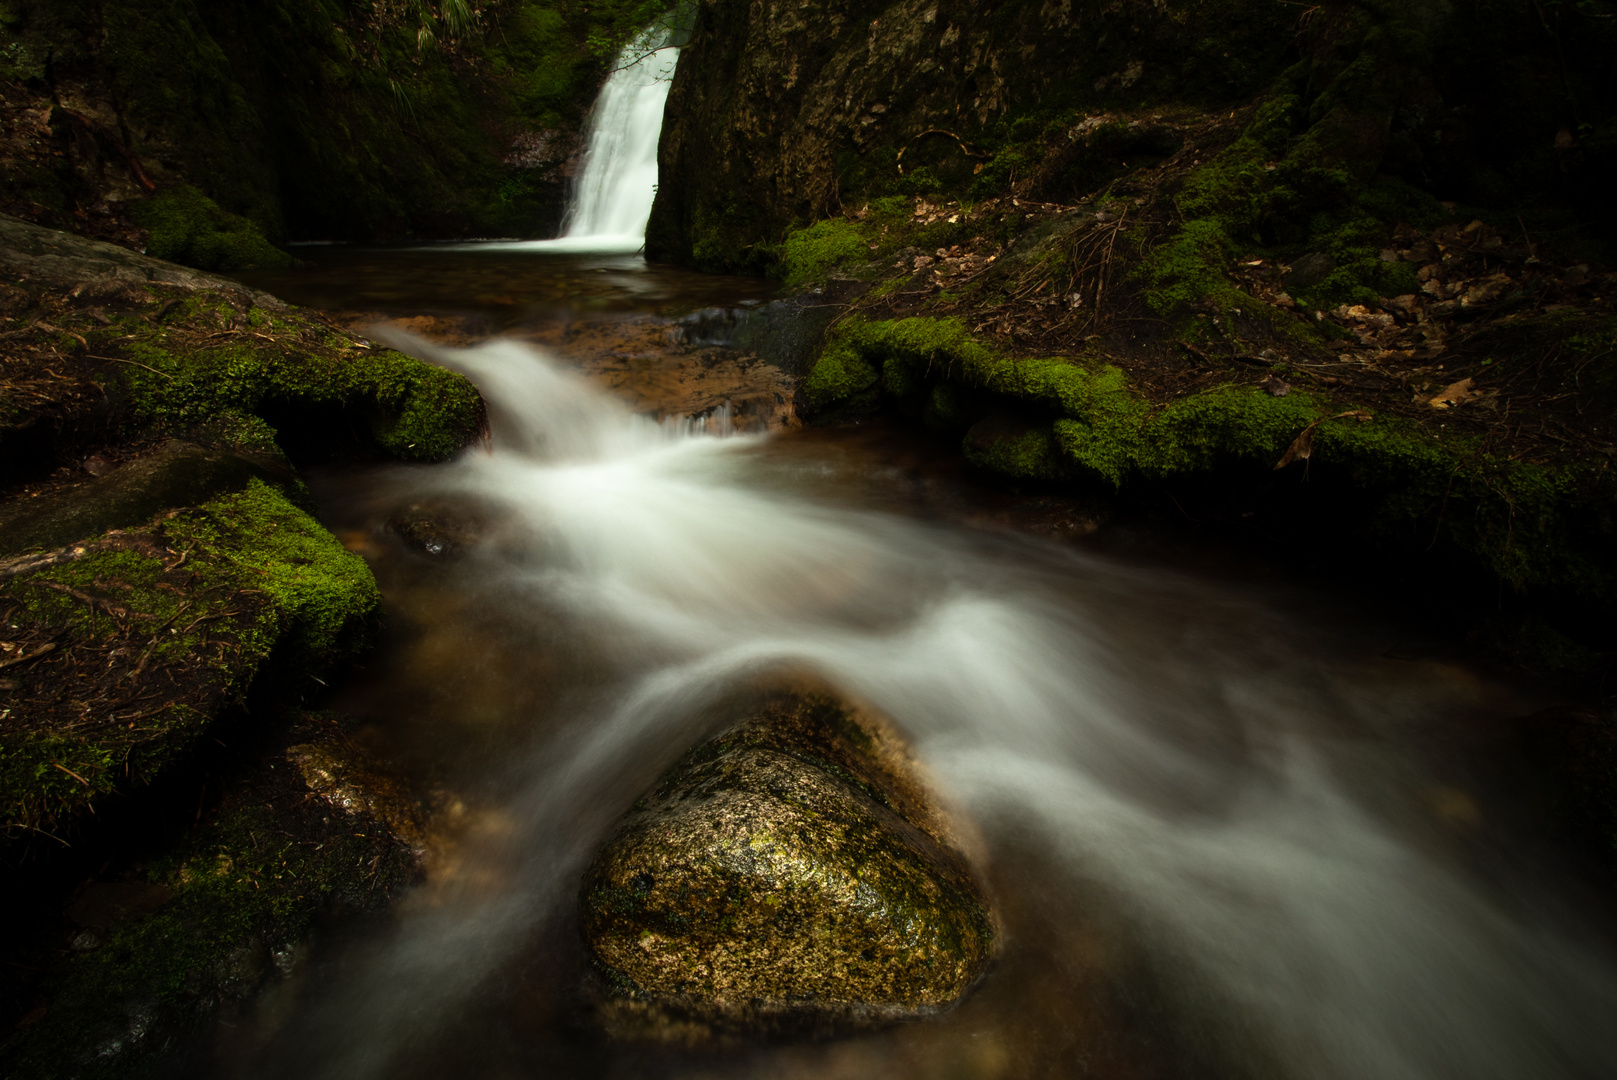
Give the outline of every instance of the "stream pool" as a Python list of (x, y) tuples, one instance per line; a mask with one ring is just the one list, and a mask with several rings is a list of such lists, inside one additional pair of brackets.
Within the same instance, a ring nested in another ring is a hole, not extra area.
[[(1617, 1076), (1617, 987), (1610, 900), (1546, 845), (1489, 747), (1511, 719), (1543, 703), (1424, 650), (1426, 642), (1351, 596), (1258, 567), (1137, 553), (1076, 502), (988, 489), (927, 440), (889, 425), (739, 434), (622, 399), (581, 374), (618, 340), (645, 365), (684, 363), (662, 328), (692, 309), (763, 299), (761, 283), (646, 266), (640, 259), (465, 248), (405, 251), (301, 250), (311, 267), (250, 280), (296, 303), (427, 332), (402, 346), (469, 374), (494, 406), (493, 446), (442, 466), (316, 470), (309, 476), (327, 525), (369, 560), (383, 587), (390, 622), (384, 646), (331, 703), (364, 722), (363, 739), (404, 763), (437, 817), (428, 878), (382, 925), (334, 930), (315, 941), (246, 1021), (221, 1028), (203, 1074), (222, 1077), (978, 1078), (1589, 1078)], [(808, 669), (893, 716), (976, 841), (974, 856), (1001, 912), (1004, 947), (982, 983), (956, 1010), (936, 1019), (830, 1041), (678, 1046), (609, 1039), (595, 1022), (575, 913), (578, 873), (617, 816), (703, 731), (702, 708), (739, 680), (776, 669)], [(433, 559), (407, 549), (384, 523), (410, 503), (472, 507), (484, 539), (462, 559)]]

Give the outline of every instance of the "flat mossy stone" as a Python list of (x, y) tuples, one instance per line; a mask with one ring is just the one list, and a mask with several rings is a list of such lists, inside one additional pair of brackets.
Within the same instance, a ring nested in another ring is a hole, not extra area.
[(280, 309), (286, 306), (265, 293), (256, 292), (236, 281), (150, 257), (110, 243), (37, 225), (0, 213), (0, 270), (40, 285), (78, 289), (119, 284), (130, 286), (161, 285), (190, 290), (220, 290), (247, 298), (261, 305)]
[(251, 689), (263, 700), (294, 698), (309, 688), (309, 680), (369, 645), (381, 600), (368, 566), (279, 490), (253, 477), (243, 487), (193, 507), (164, 512), (130, 531), (112, 530), (61, 549), (0, 560), (0, 629), (8, 658), (0, 688), (0, 851), (45, 832), (64, 840), (81, 816), (113, 794), (129, 794), (184, 764), (217, 719), (244, 706)]
[(983, 973), (992, 955), (996, 932), (987, 900), (897, 735), (885, 720), (813, 685), (795, 685), (766, 692), (738, 726), (689, 752), (629, 811), (584, 876), (581, 901), (584, 936), (611, 989), (604, 1018), (618, 1033), (685, 1038), (693, 1031), (759, 1033), (846, 1029), (937, 1014), (959, 1002)]
[(288, 470), (272, 471), (266, 463), (235, 454), (205, 448), (179, 440), (170, 440), (155, 452), (129, 462), (100, 477), (71, 488), (49, 492), (38, 498), (0, 503), (0, 555), (57, 547), (109, 530), (139, 524), (166, 510), (199, 505), (218, 495), (240, 490), (254, 477), (274, 483), (290, 479)]

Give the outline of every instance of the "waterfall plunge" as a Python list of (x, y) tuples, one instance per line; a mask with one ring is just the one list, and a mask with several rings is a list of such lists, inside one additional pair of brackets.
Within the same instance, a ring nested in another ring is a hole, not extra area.
[(667, 44), (670, 29), (659, 22), (648, 28), (621, 51), (595, 105), (588, 123), (583, 163), (566, 216), (564, 233), (558, 239), (525, 243), (518, 246), (562, 252), (634, 253), (642, 249), (657, 182), (657, 148), (665, 105), (678, 56), (678, 48)]
[(592, 116), (583, 167), (568, 215), (564, 240), (589, 244), (592, 248), (623, 245), (637, 251), (643, 242), (657, 183), (657, 148), (664, 108), (679, 50), (660, 44), (667, 39), (667, 29), (658, 26), (642, 34), (619, 54), (615, 68), (603, 89)]

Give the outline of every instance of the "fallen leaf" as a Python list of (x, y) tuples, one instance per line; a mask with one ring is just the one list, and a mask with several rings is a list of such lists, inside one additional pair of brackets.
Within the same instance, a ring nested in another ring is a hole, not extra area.
[[(1309, 461), (1312, 451), (1312, 439), (1315, 428), (1325, 420), (1320, 420), (1308, 426), (1291, 444), (1280, 461), (1275, 467), (1275, 471), (1281, 470), (1296, 461)], [(1352, 418), (1364, 421), (1371, 421), (1374, 415), (1365, 410), (1349, 410), (1324, 419), (1332, 420)]]
[(1297, 460), (1306, 461), (1311, 457), (1314, 425), (1309, 425), (1291, 444), (1280, 461), (1275, 467), (1275, 471), (1282, 470)]
[(1474, 379), (1466, 378), (1450, 385), (1426, 402), (1433, 408), (1454, 408), (1478, 396), (1474, 389)]

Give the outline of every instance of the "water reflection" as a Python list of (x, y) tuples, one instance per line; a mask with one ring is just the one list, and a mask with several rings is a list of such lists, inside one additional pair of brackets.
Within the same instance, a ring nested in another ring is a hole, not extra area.
[(681, 268), (651, 264), (635, 254), (566, 253), (491, 244), (386, 249), (320, 245), (294, 249), (305, 265), (295, 270), (240, 272), (235, 277), (292, 303), (356, 316), (413, 317), (423, 314), (478, 317), (485, 335), (530, 327), (575, 314), (678, 316), (700, 308), (768, 298), (774, 286), (758, 279), (707, 275)]

